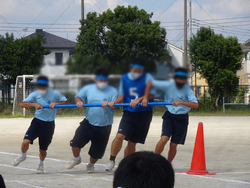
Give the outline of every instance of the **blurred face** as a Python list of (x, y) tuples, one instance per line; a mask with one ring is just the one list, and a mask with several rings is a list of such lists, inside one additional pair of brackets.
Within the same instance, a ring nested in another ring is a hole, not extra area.
[(104, 79), (97, 79), (95, 78), (94, 80), (98, 89), (101, 90), (105, 89), (106, 88), (108, 84), (108, 80)]
[(180, 89), (187, 83), (187, 78), (183, 78), (178, 77), (174, 78), (176, 85), (177, 88)]
[(40, 95), (45, 95), (47, 93), (48, 87), (49, 86), (43, 86), (39, 85), (38, 84), (37, 89)]
[(132, 76), (134, 79), (138, 79), (140, 77), (144, 71), (144, 69), (138, 68), (130, 67), (130, 69)]

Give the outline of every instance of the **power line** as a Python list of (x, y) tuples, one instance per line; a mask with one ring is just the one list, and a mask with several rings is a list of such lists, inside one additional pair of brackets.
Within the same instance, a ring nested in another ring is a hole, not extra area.
[(102, 14), (103, 11), (98, 7), (100, 6), (96, 6), (98, 5), (92, 0), (91, 0), (94, 4), (100, 11)]
[(218, 20), (224, 20), (237, 19), (241, 19), (250, 18), (249, 16), (244, 16), (246, 17), (235, 17), (227, 18), (215, 19), (211, 18), (213, 19), (199, 20), (201, 21), (205, 21)]
[(164, 14), (165, 12), (175, 1), (176, 0), (173, 0), (171, 4), (155, 19), (157, 20), (161, 15), (162, 17), (163, 12)]
[(45, 31), (48, 31), (60, 18), (68, 9), (73, 3), (75, 1), (73, 0), (72, 1), (68, 6), (62, 13), (55, 21), (51, 26), (50, 24), (50, 27)]
[[(249, 31), (245, 33), (246, 34), (242, 36), (239, 40), (242, 40), (250, 31)], [(249, 17), (250, 15), (250, 14), (248, 15)]]
[(194, 1), (200, 6), (200, 8), (213, 20), (220, 28), (221, 26), (209, 15), (203, 8), (197, 1), (197, 0)]
[(147, 10), (148, 12), (149, 10), (150, 9), (160, 0), (156, 0)]
[(0, 15), (3, 19), (15, 32), (21, 37), (21, 35), (12, 27), (2, 15)]
[(27, 27), (31, 24), (44, 12), (51, 4), (54, 0), (51, 0), (49, 4), (35, 17), (32, 21), (32, 23), (31, 21)]

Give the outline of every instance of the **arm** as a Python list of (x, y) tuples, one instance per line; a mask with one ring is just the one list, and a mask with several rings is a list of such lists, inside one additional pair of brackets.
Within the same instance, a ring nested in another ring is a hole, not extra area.
[(114, 107), (115, 102), (116, 103), (120, 103), (123, 102), (124, 96), (122, 95), (118, 95), (115, 101), (110, 102), (107, 104), (111, 107), (110, 108), (118, 110), (120, 108), (118, 107)]
[(148, 94), (146, 97), (145, 95), (141, 97), (131, 101), (130, 106), (133, 107), (134, 107), (139, 103), (143, 101), (143, 100), (145, 96), (148, 100), (154, 98), (154, 95), (152, 94)]
[(20, 105), (20, 107), (25, 108), (34, 107), (38, 110), (43, 109), (40, 103), (33, 103), (25, 102), (21, 102)]
[(67, 101), (62, 101), (60, 102), (54, 102), (50, 103), (50, 108), (53, 109), (54, 109), (55, 105), (59, 105), (68, 104), (70, 103)]
[(74, 99), (76, 104), (78, 108), (83, 108), (83, 103), (80, 97), (75, 97), (75, 99)]
[(184, 105), (190, 108), (197, 109), (199, 107), (198, 103), (194, 102), (179, 101), (174, 101), (172, 105), (178, 107), (176, 106), (183, 105)]
[(142, 105), (143, 107), (147, 107), (148, 100), (150, 99), (150, 94), (149, 93), (152, 87), (152, 80), (150, 80), (147, 85), (145, 91), (144, 98), (143, 96)]

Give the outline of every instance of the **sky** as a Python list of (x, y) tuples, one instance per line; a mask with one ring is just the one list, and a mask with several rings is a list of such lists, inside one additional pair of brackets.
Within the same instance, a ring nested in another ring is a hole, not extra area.
[[(1, 0), (0, 9), (0, 34), (3, 34), (7, 32), (13, 32), (16, 38), (23, 37), (35, 32), (35, 29), (43, 29), (43, 30), (70, 40), (75, 41), (78, 34), (80, 25), (79, 20), (81, 16), (81, 0)], [(211, 26), (216, 33), (222, 33), (225, 37), (230, 36), (237, 36), (240, 43), (243, 43), (250, 38), (250, 0), (192, 0), (192, 34), (195, 34), (198, 27), (203, 26)], [(117, 5), (132, 6), (138, 6), (139, 9), (144, 9), (149, 13), (153, 12), (152, 21), (161, 21), (161, 26), (165, 28), (167, 32), (166, 39), (171, 43), (179, 47), (183, 47), (184, 42), (183, 38), (184, 0), (85, 0), (85, 15), (89, 12), (95, 12), (100, 13), (108, 9), (113, 10)], [(187, 7), (189, 8), (189, 0), (187, 0)], [(189, 17), (189, 9), (188, 10), (188, 19)]]

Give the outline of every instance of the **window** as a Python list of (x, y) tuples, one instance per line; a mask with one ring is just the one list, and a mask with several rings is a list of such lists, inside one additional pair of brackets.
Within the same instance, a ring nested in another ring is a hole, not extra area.
[(63, 63), (63, 53), (55, 53), (56, 66), (57, 65), (62, 65)]

